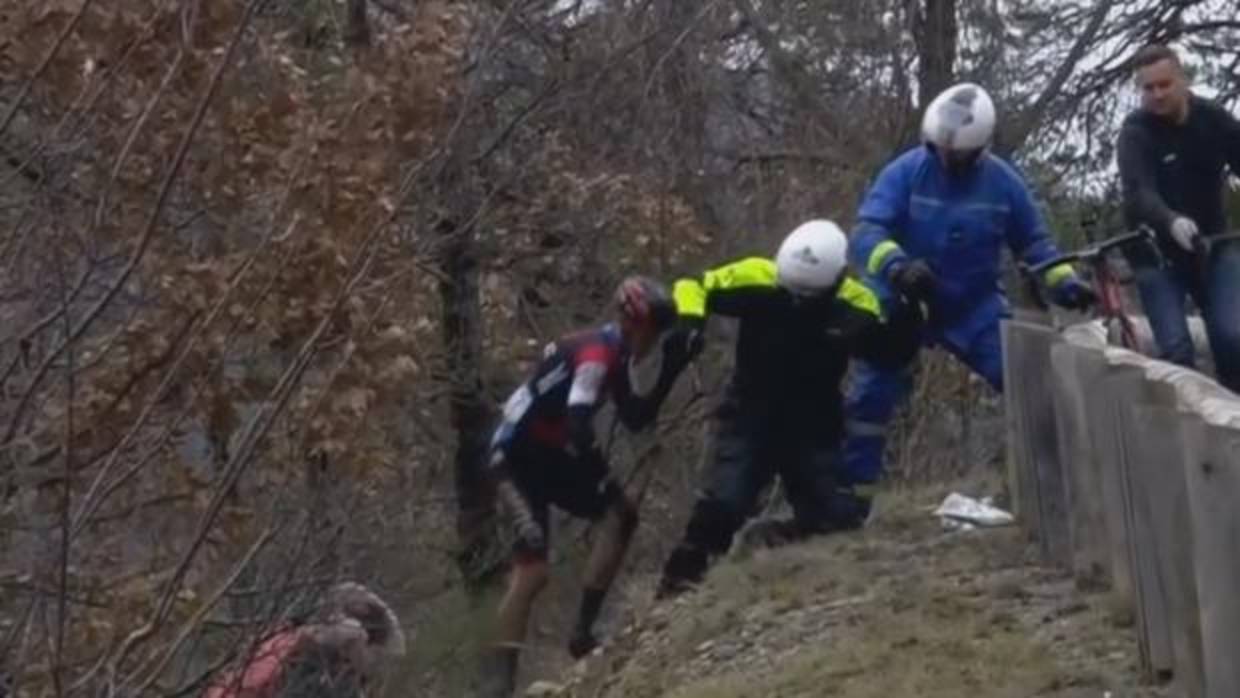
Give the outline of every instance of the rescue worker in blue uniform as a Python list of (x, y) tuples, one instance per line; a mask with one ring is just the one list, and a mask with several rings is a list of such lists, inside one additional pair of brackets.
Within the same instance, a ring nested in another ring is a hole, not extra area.
[[(945, 90), (929, 104), (922, 119), (922, 144), (896, 158), (882, 170), (862, 201), (849, 247), (850, 264), (867, 276), (885, 299), (900, 296), (922, 302), (928, 311), (925, 342), (948, 350), (995, 389), (1002, 391), (1002, 362), (999, 323), (1010, 311), (999, 283), (1002, 248), (1005, 244), (1018, 259), (1033, 265), (1060, 254), (1023, 178), (1011, 165), (988, 151), (995, 128), (995, 106), (986, 91), (974, 83), (960, 83)], [(849, 389), (844, 470), (852, 484), (874, 484), (881, 474), (886, 428), (898, 404), (911, 390), (913, 361), (898, 371), (860, 362)], [(1056, 305), (1081, 311), (1096, 302), (1094, 293), (1066, 263), (1048, 269), (1041, 280)]]

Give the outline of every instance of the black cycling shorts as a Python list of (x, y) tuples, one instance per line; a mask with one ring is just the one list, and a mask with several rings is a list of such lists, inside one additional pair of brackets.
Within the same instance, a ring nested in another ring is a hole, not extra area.
[[(545, 540), (550, 541), (549, 508), (553, 505), (575, 517), (595, 521), (599, 520), (622, 495), (621, 487), (609, 477), (605, 463), (595, 458), (575, 458), (564, 450), (536, 445), (522, 445), (509, 451), (507, 458), (512, 479), (518, 491), (528, 504), (536, 520), (543, 530)], [(519, 539), (515, 546), (517, 555), (545, 559), (545, 550), (537, 551), (529, 550)]]

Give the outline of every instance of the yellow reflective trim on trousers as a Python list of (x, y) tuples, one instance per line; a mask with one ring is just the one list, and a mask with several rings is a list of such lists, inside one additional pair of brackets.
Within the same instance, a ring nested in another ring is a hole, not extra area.
[(884, 240), (876, 245), (870, 255), (867, 264), (867, 272), (873, 275), (878, 275), (882, 265), (891, 254), (899, 253), (903, 251), (898, 244), (890, 240)]
[(882, 437), (886, 435), (887, 429), (886, 424), (854, 419), (846, 420), (845, 427), (845, 431), (848, 436), (859, 437)]
[(837, 295), (842, 300), (857, 309), (877, 317), (881, 317), (880, 303), (875, 293), (863, 284), (851, 278), (845, 278)]
[(855, 495), (862, 498), (873, 500), (879, 491), (879, 485), (875, 484), (862, 484), (854, 484), (852, 488)]
[(706, 289), (695, 279), (682, 279), (675, 282), (673, 289), (673, 298), (680, 316), (704, 317), (707, 297)]
[(1052, 267), (1044, 272), (1044, 282), (1049, 287), (1053, 287), (1057, 285), (1074, 274), (1074, 270), (1071, 265), (1064, 263)]

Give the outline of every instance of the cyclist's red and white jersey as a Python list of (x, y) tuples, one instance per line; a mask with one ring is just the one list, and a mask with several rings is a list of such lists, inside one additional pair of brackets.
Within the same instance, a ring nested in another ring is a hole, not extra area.
[(585, 409), (591, 416), (603, 405), (614, 388), (625, 363), (625, 353), (618, 327), (612, 323), (601, 327), (567, 335), (546, 346), (543, 358), (532, 377), (514, 391), (504, 405), (502, 421), (493, 438), (492, 447), (505, 449), (518, 439), (530, 439), (541, 445), (559, 448), (571, 442), (569, 410)]

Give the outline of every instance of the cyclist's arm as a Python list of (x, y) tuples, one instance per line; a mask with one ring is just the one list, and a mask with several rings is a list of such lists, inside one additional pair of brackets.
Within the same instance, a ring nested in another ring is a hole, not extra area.
[(1117, 162), (1122, 191), (1122, 196), (1124, 208), (1130, 219), (1138, 223), (1145, 223), (1162, 232), (1167, 231), (1176, 214), (1166, 203), (1157, 187), (1156, 173), (1158, 165), (1157, 159), (1150, 146), (1149, 135), (1139, 124), (1129, 121), (1122, 126), (1117, 145)]
[(635, 391), (632, 378), (627, 367), (621, 372), (615, 392), (615, 401), (618, 417), (625, 427), (633, 431), (638, 431), (653, 423), (663, 402), (671, 391), (677, 379), (692, 358), (689, 354), (689, 330), (681, 326), (666, 334), (659, 347), (652, 349), (660, 354), (646, 359), (660, 361), (659, 372), (654, 387), (645, 395), (640, 395)]
[(593, 425), (593, 416), (607, 380), (608, 368), (608, 359), (602, 347), (586, 346), (578, 356), (567, 400), (568, 434), (570, 444), (577, 454), (583, 455), (591, 453), (596, 449), (596, 443)]
[[(1036, 265), (1061, 255), (1060, 251), (1054, 242), (1045, 223), (1045, 218), (1039, 210), (1031, 192), (1020, 175), (1012, 166), (1000, 161), (1008, 179), (1010, 214), (1007, 234), (1008, 244), (1014, 255), (1029, 266)], [(1042, 282), (1051, 287), (1074, 275), (1072, 265), (1064, 263), (1052, 266), (1042, 272)]]
[(848, 251), (849, 263), (857, 270), (879, 277), (886, 276), (891, 266), (906, 258), (905, 252), (893, 238), (894, 232), (903, 228), (907, 220), (912, 175), (913, 159), (902, 157), (884, 167), (866, 194), (858, 212), (858, 222), (850, 237)]

